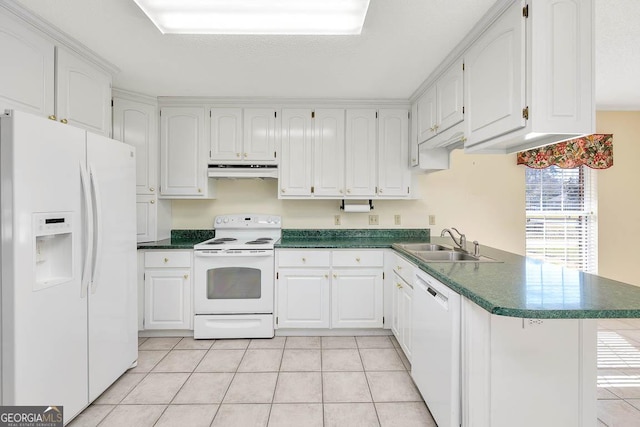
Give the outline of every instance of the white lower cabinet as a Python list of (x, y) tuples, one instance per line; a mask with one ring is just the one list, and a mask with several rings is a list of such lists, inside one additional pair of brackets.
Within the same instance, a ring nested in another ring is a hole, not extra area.
[(296, 269), (282, 268), (278, 275), (277, 301), (278, 305), (277, 323), (280, 328), (330, 328), (329, 312), (330, 306), (330, 292), (329, 269)]
[(411, 361), (412, 349), (412, 309), (413, 287), (394, 272), (392, 288), (392, 313), (391, 328), (393, 333), (409, 361)]
[(376, 250), (284, 250), (276, 250), (276, 299), (277, 303), (276, 328), (383, 328), (383, 252)]
[(192, 288), (191, 273), (192, 251), (174, 251), (150, 251), (145, 253), (144, 261), (145, 265), (144, 276), (144, 329), (168, 329), (172, 330), (187, 329), (192, 329), (193, 316), (192, 303)]

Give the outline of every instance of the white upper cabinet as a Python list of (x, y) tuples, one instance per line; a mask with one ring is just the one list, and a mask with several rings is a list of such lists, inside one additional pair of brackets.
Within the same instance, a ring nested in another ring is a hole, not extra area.
[(244, 142), (243, 159), (248, 162), (254, 164), (263, 164), (276, 163), (277, 158), (276, 151), (276, 110), (268, 108), (245, 108), (243, 117), (244, 123)]
[(410, 172), (407, 165), (408, 137), (409, 128), (408, 123), (408, 111), (404, 109), (380, 109), (378, 123), (378, 195), (382, 197), (408, 197), (410, 193)]
[(55, 115), (54, 96), (54, 44), (19, 22), (17, 18), (0, 9), (0, 72), (0, 113), (7, 109), (16, 109), (44, 116), (51, 116)]
[(348, 109), (346, 113), (346, 151), (345, 155), (346, 163), (345, 170), (346, 197), (371, 197), (376, 196), (376, 187), (377, 179), (376, 168), (377, 164), (376, 160), (377, 122), (376, 117), (378, 112), (374, 109)]
[(418, 111), (417, 102), (414, 102), (411, 107), (410, 133), (409, 152), (409, 164), (412, 168), (419, 165), (419, 148), (418, 141), (419, 143), (418, 130)]
[(211, 137), (210, 138), (210, 161), (241, 161), (243, 158), (242, 135), (242, 108), (214, 108), (210, 110)]
[(525, 23), (520, 2), (515, 2), (473, 45), (465, 55), (466, 102), (468, 107), (469, 116), (466, 125), (468, 140), (466, 146), (470, 147), (477, 143), (524, 127), (527, 123), (523, 116), (523, 110), (526, 106), (525, 95)]
[(418, 143), (424, 143), (429, 141), (424, 147), (432, 148), (443, 147), (460, 141), (463, 136), (462, 132), (452, 128), (460, 126), (464, 119), (463, 98), (463, 62), (460, 58), (448, 68), (424, 93), (417, 101), (418, 131)]
[(207, 167), (206, 156), (202, 149), (205, 139), (204, 108), (190, 107), (162, 107), (161, 112), (161, 196), (171, 198), (203, 198), (212, 197), (208, 190), (207, 181)]
[(464, 86), (466, 109), (465, 130), (467, 138), (464, 146), (467, 151), (491, 153), (511, 152), (552, 143), (594, 132), (593, 73), (593, 0), (537, 0), (533, 2), (515, 0), (504, 12), (471, 46), (465, 54)]
[(419, 142), (427, 141), (436, 135), (437, 120), (436, 115), (436, 86), (433, 85), (420, 97), (417, 103), (418, 119), (418, 128)]
[(114, 96), (113, 101), (113, 138), (136, 147), (136, 185), (138, 195), (157, 194), (158, 182), (158, 164), (157, 111), (156, 105), (134, 101)]
[(313, 184), (313, 191), (316, 196), (328, 196), (343, 197), (344, 193), (345, 173), (345, 109), (316, 109), (314, 121), (313, 162), (314, 177)]
[(312, 109), (283, 109), (282, 113), (281, 138), (281, 159), (279, 171), (279, 197), (298, 196), (310, 196), (312, 183)]
[(265, 164), (276, 163), (277, 158), (276, 153), (276, 110), (268, 108), (212, 108), (210, 112), (210, 120), (211, 130), (209, 158), (211, 162), (225, 164)]
[(105, 136), (111, 136), (111, 76), (66, 49), (58, 47), (56, 55), (56, 116), (62, 123), (68, 123)]

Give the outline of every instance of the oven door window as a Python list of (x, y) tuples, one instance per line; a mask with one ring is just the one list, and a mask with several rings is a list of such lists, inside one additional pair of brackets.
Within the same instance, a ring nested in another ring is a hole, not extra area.
[(215, 268), (207, 270), (207, 299), (212, 300), (254, 299), (260, 299), (262, 294), (261, 283), (261, 269), (242, 267), (224, 267), (222, 268)]

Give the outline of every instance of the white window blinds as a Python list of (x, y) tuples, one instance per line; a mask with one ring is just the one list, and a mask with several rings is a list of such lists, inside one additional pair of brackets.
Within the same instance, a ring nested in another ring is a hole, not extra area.
[(528, 256), (592, 273), (597, 273), (597, 219), (596, 215), (597, 199), (594, 171), (585, 166), (572, 169), (562, 169), (554, 166), (543, 169), (526, 168), (526, 252)]

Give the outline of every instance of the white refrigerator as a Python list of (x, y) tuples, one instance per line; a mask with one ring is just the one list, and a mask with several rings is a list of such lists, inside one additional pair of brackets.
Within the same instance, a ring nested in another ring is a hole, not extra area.
[(0, 116), (0, 150), (1, 319), (0, 337), (1, 377), (0, 404), (5, 405), (63, 405), (65, 424), (96, 398), (137, 360), (137, 343), (135, 149), (129, 145), (87, 132), (81, 129), (22, 112), (10, 111)]

